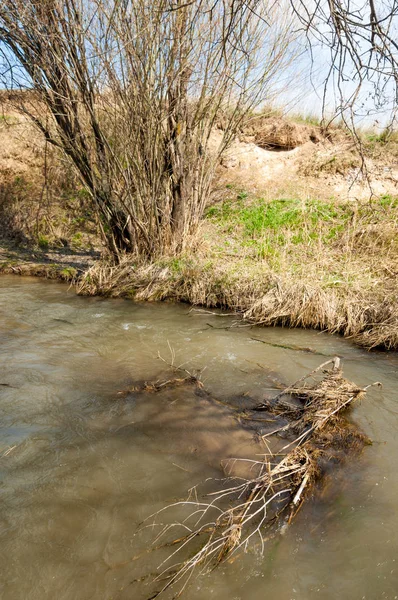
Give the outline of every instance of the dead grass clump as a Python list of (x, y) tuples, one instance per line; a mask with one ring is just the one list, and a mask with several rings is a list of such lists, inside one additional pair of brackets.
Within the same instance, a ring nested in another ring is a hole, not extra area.
[[(84, 295), (127, 296), (139, 301), (147, 300), (152, 301), (171, 299), (209, 307), (228, 307), (234, 310), (241, 310), (240, 300), (255, 291), (256, 282), (250, 279), (243, 281), (240, 272), (232, 273), (221, 266), (217, 269), (213, 269), (213, 265), (205, 264), (188, 259), (165, 259), (157, 263), (144, 264), (134, 264), (127, 258), (118, 265), (97, 263), (89, 269), (78, 285), (78, 293)], [(239, 288), (246, 290), (243, 295), (239, 294)]]
[[(209, 500), (197, 498), (176, 504), (192, 510), (180, 526), (183, 532), (183, 536), (165, 544), (173, 547), (172, 553), (160, 566), (160, 572), (155, 581), (167, 581), (151, 598), (157, 597), (171, 586), (181, 585), (180, 595), (194, 573), (202, 573), (210, 570), (239, 550), (246, 550), (255, 543), (264, 554), (267, 539), (283, 532), (314, 488), (314, 483), (322, 477), (325, 463), (340, 463), (354, 451), (359, 451), (369, 440), (352, 425), (347, 424), (345, 413), (355, 400), (362, 397), (367, 389), (361, 389), (343, 378), (338, 359), (325, 363), (282, 392), (270, 402), (258, 406), (257, 410), (266, 410), (271, 414), (283, 415), (287, 424), (265, 435), (267, 452), (262, 461), (251, 461), (251, 477), (230, 477), (225, 480), (222, 488), (207, 495)], [(270, 452), (271, 437), (283, 431), (291, 440), (280, 450)], [(157, 540), (166, 536), (179, 525), (175, 523), (162, 528)], [(189, 558), (172, 565), (181, 552), (191, 554)], [(331, 362), (333, 367), (325, 370)]]
[(324, 290), (316, 284), (299, 283), (295, 282), (290, 284), (281, 278), (275, 278), (273, 286), (263, 295), (253, 302), (244, 313), (244, 318), (257, 324), (268, 325), (276, 325), (305, 328), (312, 327), (330, 331), (338, 331), (344, 326), (344, 318), (339, 319), (339, 298), (334, 290)]
[[(364, 224), (356, 230), (352, 241), (357, 251), (361, 248), (364, 250), (370, 250), (376, 253), (383, 251), (383, 256), (387, 258), (398, 258), (398, 221), (392, 216), (391, 220), (381, 224), (380, 222)], [(346, 235), (342, 239), (342, 243), (348, 241)]]
[(389, 293), (384, 295), (383, 299), (377, 304), (369, 308), (365, 325), (362, 330), (357, 332), (354, 338), (357, 343), (369, 349), (376, 348), (384, 348), (390, 350), (394, 350), (398, 348), (398, 296), (394, 287)]
[[(296, 442), (311, 437), (311, 442), (317, 445), (321, 444), (324, 451), (326, 447), (338, 450), (343, 446), (347, 450), (362, 444), (367, 439), (348, 423), (344, 415), (344, 409), (354, 401), (362, 399), (366, 390), (362, 389), (343, 378), (342, 370), (339, 366), (339, 359), (334, 359), (334, 361), (328, 361), (320, 366), (316, 370), (283, 391), (273, 401), (264, 403), (258, 406), (256, 410), (264, 410), (287, 417), (289, 421), (288, 425), (283, 427), (283, 431), (293, 432)], [(328, 370), (321, 380), (317, 381), (314, 376), (332, 362), (334, 363), (333, 369)], [(313, 382), (308, 386), (308, 378), (313, 378)], [(292, 398), (295, 402), (291, 403)]]

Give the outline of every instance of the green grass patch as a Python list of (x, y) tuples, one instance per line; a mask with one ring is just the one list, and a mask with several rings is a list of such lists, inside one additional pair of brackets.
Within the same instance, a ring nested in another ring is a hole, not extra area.
[(48, 250), (50, 243), (48, 237), (43, 234), (39, 234), (37, 239), (39, 247), (43, 250)]
[(381, 206), (386, 209), (393, 209), (398, 208), (398, 196), (393, 196), (389, 194), (387, 194), (380, 197), (378, 203), (379, 201), (380, 207)]
[(295, 199), (276, 199), (268, 202), (260, 198), (246, 204), (242, 200), (234, 201), (228, 200), (210, 208), (207, 212), (206, 217), (221, 227), (224, 232), (233, 234), (240, 237), (244, 242), (248, 238), (256, 240), (265, 237), (275, 245), (282, 246), (288, 240), (294, 244), (308, 243), (318, 239), (321, 234), (327, 239), (335, 239), (340, 231), (344, 229), (346, 222), (353, 216), (353, 209), (349, 206), (323, 202), (311, 199), (305, 202)]
[(260, 199), (257, 203), (241, 210), (238, 216), (243, 224), (245, 234), (251, 237), (255, 237), (262, 234), (267, 230), (271, 230), (275, 231), (279, 229), (296, 228), (300, 225), (301, 219), (301, 213), (299, 203), (295, 201), (275, 200), (267, 204)]
[[(344, 252), (349, 248), (350, 258), (359, 251), (372, 254), (385, 246), (391, 254), (393, 250), (394, 230), (398, 223), (398, 196), (385, 195), (366, 203), (327, 201), (312, 199), (301, 200), (293, 198), (274, 199), (268, 202), (262, 198), (237, 199), (224, 201), (209, 208), (205, 216), (213, 225), (209, 239), (214, 241), (212, 248), (217, 260), (234, 260), (265, 261), (275, 272), (284, 273), (297, 263), (297, 270), (305, 264), (316, 264), (327, 263), (332, 255), (338, 263), (344, 260)], [(339, 285), (340, 276), (336, 281), (332, 280), (329, 285)]]
[(77, 277), (78, 273), (77, 269), (73, 267), (65, 267), (60, 271), (60, 275), (65, 279), (68, 280), (72, 280)]

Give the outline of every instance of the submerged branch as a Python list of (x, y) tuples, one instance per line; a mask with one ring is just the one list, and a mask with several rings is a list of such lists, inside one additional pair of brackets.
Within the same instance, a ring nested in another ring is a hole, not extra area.
[[(369, 439), (345, 419), (345, 413), (353, 402), (363, 397), (368, 387), (360, 388), (343, 378), (339, 357), (325, 362), (284, 390), (272, 400), (257, 406), (256, 410), (267, 410), (274, 415), (281, 415), (288, 420), (287, 425), (262, 437), (268, 451), (262, 460), (246, 460), (250, 468), (250, 475), (245, 478), (229, 476), (223, 480), (224, 487), (209, 494), (210, 500), (190, 500), (176, 504), (188, 508), (193, 505), (193, 509), (180, 525), (190, 532), (185, 537), (165, 542), (173, 545), (173, 552), (159, 565), (160, 573), (154, 581), (166, 581), (162, 588), (150, 597), (155, 598), (170, 588), (180, 584), (179, 597), (195, 572), (201, 573), (214, 568), (239, 550), (245, 550), (257, 540), (262, 554), (265, 550), (265, 541), (271, 537), (283, 533), (310, 494), (316, 481), (323, 477), (325, 462), (342, 463), (350, 452), (359, 451), (365, 444), (370, 443)], [(282, 430), (291, 438), (288, 444), (281, 450), (274, 452), (270, 450), (266, 438)], [(189, 553), (190, 557), (176, 564), (169, 564), (180, 552)], [(171, 507), (165, 507), (151, 517), (155, 519), (158, 515)], [(206, 523), (209, 510), (215, 518)], [(160, 535), (164, 535), (171, 529), (167, 525)], [(287, 403), (286, 397), (290, 397), (291, 403)]]

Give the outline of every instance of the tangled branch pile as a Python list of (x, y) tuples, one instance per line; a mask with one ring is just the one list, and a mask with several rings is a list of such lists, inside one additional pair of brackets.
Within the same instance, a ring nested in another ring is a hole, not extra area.
[[(161, 589), (152, 598), (156, 597), (172, 585), (181, 584), (181, 593), (194, 573), (208, 571), (239, 550), (245, 550), (256, 541), (260, 543), (263, 553), (266, 540), (288, 526), (313, 488), (314, 484), (325, 472), (326, 464), (342, 462), (349, 452), (358, 451), (369, 441), (354, 425), (346, 421), (345, 413), (353, 402), (362, 398), (367, 388), (362, 389), (343, 378), (339, 358), (323, 364), (269, 401), (257, 406), (256, 410), (265, 410), (279, 423), (279, 427), (266, 433), (263, 438), (268, 450), (262, 461), (246, 461), (250, 468), (248, 477), (227, 477), (221, 490), (211, 493), (205, 501), (196, 500), (177, 503), (190, 509), (189, 516), (180, 524), (184, 531), (184, 536), (167, 543), (175, 549), (161, 565), (162, 570), (155, 580), (165, 582)], [(268, 445), (268, 439), (277, 434), (288, 439), (283, 449), (271, 452)], [(173, 565), (171, 560), (182, 551), (191, 553), (189, 558)], [(177, 525), (165, 525), (157, 539), (164, 536)]]

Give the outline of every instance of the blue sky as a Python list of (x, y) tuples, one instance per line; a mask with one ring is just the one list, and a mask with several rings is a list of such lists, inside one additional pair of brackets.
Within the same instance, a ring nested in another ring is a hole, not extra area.
[[(276, 101), (279, 105), (294, 113), (313, 115), (320, 117), (322, 112), (322, 103), (325, 81), (331, 62), (330, 49), (319, 45), (314, 46), (313, 63), (311, 62), (309, 53), (303, 52), (299, 60), (283, 74), (279, 84), (282, 90)], [(391, 98), (382, 111), (377, 107), (374, 99), (373, 86), (370, 82), (364, 81), (361, 92), (357, 100), (355, 110), (356, 114), (355, 122), (359, 125), (381, 129), (391, 120), (391, 113), (396, 107), (391, 99), (394, 95), (394, 85), (390, 82), (386, 88), (386, 96)], [(326, 92), (326, 108), (329, 115), (333, 114), (340, 103), (339, 95), (331, 79)], [(0, 87), (8, 87), (11, 82), (10, 73), (7, 67), (7, 60), (0, 58)], [(348, 79), (344, 84), (343, 91), (345, 98), (349, 98), (356, 86), (355, 81)], [(22, 73), (15, 71), (14, 76), (17, 80), (22, 81)], [(376, 7), (380, 6), (381, 0), (376, 0)], [(8, 52), (4, 55), (12, 62)]]

